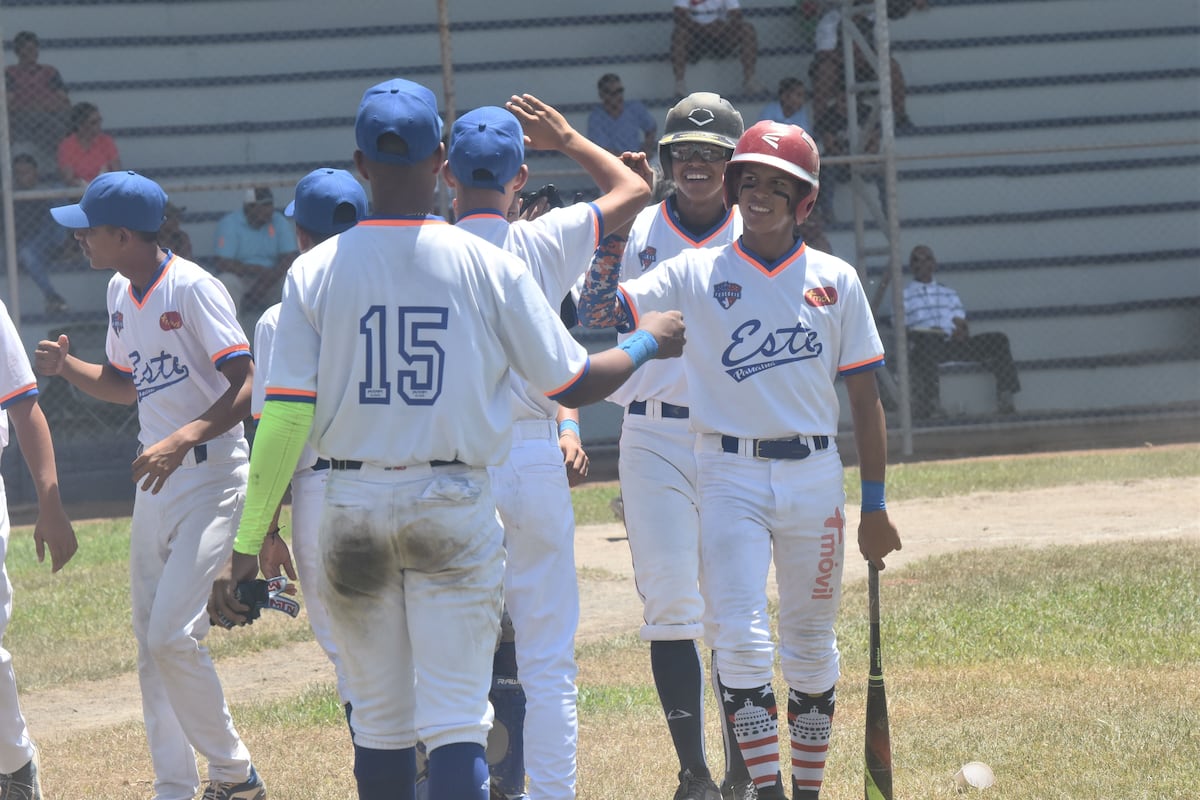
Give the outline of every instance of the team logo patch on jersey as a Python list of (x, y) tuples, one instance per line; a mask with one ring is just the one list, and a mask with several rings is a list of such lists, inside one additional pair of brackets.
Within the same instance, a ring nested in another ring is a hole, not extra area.
[(110, 324), (115, 334), (119, 337), (124, 327), (123, 316), (122, 312), (116, 311), (111, 314), (110, 320)]
[(167, 311), (160, 315), (159, 323), (162, 330), (166, 331), (182, 329), (183, 325), (182, 317), (178, 311)]
[(723, 308), (728, 309), (741, 297), (742, 288), (740, 285), (727, 281), (716, 284), (714, 288), (714, 297)]
[(650, 269), (657, 259), (656, 252), (656, 248), (652, 247), (647, 247), (638, 254), (639, 259), (642, 266), (643, 271)]
[(833, 287), (827, 286), (813, 289), (806, 291), (804, 297), (806, 302), (811, 306), (817, 307), (830, 306), (836, 304), (838, 297), (836, 289)]

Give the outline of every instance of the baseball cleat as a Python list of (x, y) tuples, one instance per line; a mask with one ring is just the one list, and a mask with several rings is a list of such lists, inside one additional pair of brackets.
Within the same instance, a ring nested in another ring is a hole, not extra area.
[(252, 765), (249, 776), (244, 782), (239, 783), (210, 781), (202, 796), (201, 800), (266, 800), (267, 795), (264, 783), (259, 777), (254, 767)]
[(716, 784), (707, 776), (702, 777), (693, 775), (690, 770), (684, 770), (679, 775), (680, 784), (672, 800), (721, 800), (721, 793)]
[(6, 774), (0, 773), (0, 797), (4, 800), (38, 800), (42, 798), (38, 774), (37, 753), (35, 749), (34, 755), (29, 762), (14, 772)]

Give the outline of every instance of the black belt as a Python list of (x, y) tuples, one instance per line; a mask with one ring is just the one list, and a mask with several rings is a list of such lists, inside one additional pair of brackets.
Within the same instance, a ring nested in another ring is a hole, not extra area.
[(330, 461), (323, 458), (318, 458), (314, 464), (309, 468), (313, 471), (322, 471), (330, 468)]
[[(207, 459), (208, 453), (207, 448), (207, 444), (200, 444), (193, 447), (194, 460), (197, 465), (204, 463)], [(137, 451), (137, 455), (141, 455), (144, 451), (144, 446), (139, 444)]]
[[(360, 470), (364, 466), (364, 462), (357, 460), (348, 460), (332, 459), (328, 462), (332, 470)], [(455, 465), (459, 465), (464, 463), (456, 459), (448, 461), (440, 460), (436, 460), (428, 462), (430, 467), (439, 467)], [(394, 467), (383, 467), (380, 469), (389, 470), (402, 470), (408, 468), (404, 466), (396, 466)]]
[[(665, 418), (682, 419), (688, 419), (690, 415), (689, 407), (683, 406), (679, 406), (660, 401), (660, 409), (661, 417)], [(629, 413), (635, 415), (647, 415), (647, 401), (638, 400), (630, 403), (628, 407)]]
[[(809, 437), (797, 437), (790, 439), (757, 439), (752, 441), (752, 455), (756, 458), (798, 460), (808, 457), (814, 449), (819, 451), (829, 448), (829, 436), (812, 436), (812, 449), (808, 445)], [(740, 439), (732, 436), (722, 435), (721, 440), (722, 450), (727, 453), (737, 454), (741, 452)]]

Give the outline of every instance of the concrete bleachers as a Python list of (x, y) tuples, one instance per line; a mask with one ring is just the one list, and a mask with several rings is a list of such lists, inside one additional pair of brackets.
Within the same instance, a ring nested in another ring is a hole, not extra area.
[[(980, 332), (992, 325), (1011, 334), (1017, 359), (1037, 373), (1019, 399), (1021, 411), (1108, 402), (1079, 392), (1068, 364), (1093, 359), (1076, 373), (1117, 373), (1102, 356), (1178, 349), (1194, 306), (1150, 306), (1120, 312), (1119, 302), (1149, 303), (1199, 297), (1200, 137), (1200, 23), (1192, 0), (1159, 0), (1152, 4), (1108, 0), (932, 0), (932, 8), (892, 23), (893, 53), (905, 71), (914, 130), (898, 137), (901, 251), (928, 242), (944, 265), (943, 279), (961, 291)], [(402, 24), (379, 26), (377, 3), (359, 0), (335, 4), (186, 0), (136, 5), (138, 35), (132, 37), (126, 14), (96, 3), (17, 4), (5, 10), (5, 34), (29, 28), (41, 34), (43, 60), (62, 69), (75, 99), (96, 102), (120, 145), (124, 162), (172, 186), (203, 180), (270, 182), (281, 207), (290, 199), (289, 183), (317, 164), (348, 165), (353, 146), (352, 119), (361, 89), (380, 79), (401, 73), (443, 94), (435, 4), (406, 6)], [(456, 108), (460, 111), (528, 90), (556, 104), (582, 131), (600, 73), (614, 70), (659, 121), (671, 103), (670, 8), (617, 0), (595, 14), (592, 7), (464, 0), (451, 4)], [(770, 86), (782, 75), (807, 75), (812, 35), (791, 3), (743, 1), (760, 34), (760, 78)], [(211, 254), (216, 218), (240, 204), (233, 186), (205, 191), (173, 191), (199, 256)], [(736, 58), (689, 64), (687, 85), (726, 93), (752, 122), (765, 98), (744, 98)], [(588, 179), (560, 156), (530, 155), (535, 184), (551, 180), (572, 190)], [(827, 231), (837, 253), (853, 254), (848, 188), (834, 187), (838, 220)], [(96, 310), (95, 276), (55, 275), (73, 307)], [(1177, 359), (1155, 362), (1155, 370), (1196, 368)], [(1010, 309), (1027, 309), (1036, 315), (1006, 315)], [(884, 243), (872, 229), (869, 244)]]

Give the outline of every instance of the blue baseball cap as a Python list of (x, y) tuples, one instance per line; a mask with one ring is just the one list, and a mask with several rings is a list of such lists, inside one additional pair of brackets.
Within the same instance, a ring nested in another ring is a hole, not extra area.
[(159, 184), (133, 171), (117, 171), (100, 174), (89, 184), (78, 204), (56, 207), (50, 210), (52, 216), (62, 227), (81, 229), (104, 225), (127, 228), (134, 231), (153, 232), (160, 230), (164, 217), (168, 197)]
[(508, 109), (492, 106), (486, 106), (470, 111), (459, 118), (452, 127), (448, 155), (450, 169), (459, 182), (467, 186), (503, 192), (507, 183), (516, 175), (524, 161), (524, 135), (518, 119)]
[(329, 236), (341, 233), (350, 228), (367, 215), (367, 197), (360, 183), (348, 171), (332, 168), (320, 168), (311, 172), (299, 181), (295, 190), (295, 198), (287, 206), (284, 212), (287, 217), (294, 218), (297, 225), (318, 235)]
[[(368, 159), (376, 162), (394, 164), (413, 164), (428, 158), (437, 148), (441, 140), (443, 124), (438, 112), (436, 97), (428, 88), (408, 80), (396, 78), (373, 86), (364, 93), (357, 113), (355, 127), (356, 145)], [(408, 145), (405, 153), (381, 152), (378, 148), (379, 137), (389, 133), (397, 135)]]

